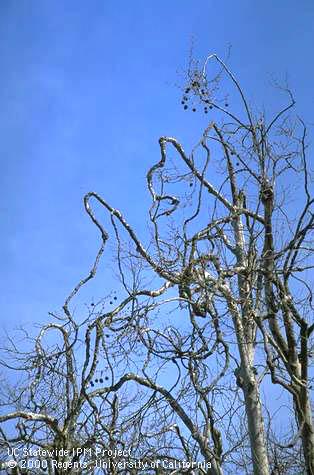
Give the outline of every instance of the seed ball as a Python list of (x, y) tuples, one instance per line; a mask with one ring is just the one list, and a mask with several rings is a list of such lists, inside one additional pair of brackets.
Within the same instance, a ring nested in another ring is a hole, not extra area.
[(186, 94), (190, 92), (190, 88), (186, 88), (185, 92)]
[(190, 183), (189, 186), (192, 187), (193, 185), (193, 183)]
[(100, 378), (99, 381), (101, 383), (103, 383), (103, 378)]
[(214, 107), (211, 105), (208, 107), (211, 109)]
[(196, 108), (193, 108), (192, 111), (195, 112), (196, 112)]
[(228, 107), (230, 105), (227, 103), (225, 103), (225, 107)]
[(106, 375), (105, 380), (109, 380), (109, 377), (107, 376)]
[(91, 303), (91, 306), (95, 306), (95, 304), (93, 303)]
[(113, 302), (112, 301), (109, 302), (112, 306)]
[(187, 105), (184, 105), (184, 108), (185, 110), (189, 108), (188, 107)]
[(114, 296), (114, 300), (117, 300), (117, 298), (118, 297)]
[(182, 99), (181, 104), (184, 105), (185, 103), (184, 99), (183, 101)]
[(95, 383), (98, 383), (98, 379), (95, 379)]
[(90, 384), (93, 388), (94, 386), (94, 382), (92, 381), (91, 380)]
[(241, 164), (238, 162), (235, 164), (238, 166)]

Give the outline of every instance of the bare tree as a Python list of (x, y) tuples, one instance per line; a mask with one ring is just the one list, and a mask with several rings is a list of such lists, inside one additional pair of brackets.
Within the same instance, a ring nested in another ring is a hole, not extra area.
[[(42, 327), (32, 343), (32, 349), (21, 352), (15, 341), (11, 341), (2, 365), (22, 373), (25, 380), (8, 389), (2, 399), (4, 410), (0, 418), (3, 450), (24, 447), (51, 450), (59, 466), (53, 465), (51, 455), (39, 454), (49, 473), (72, 473), (75, 462), (77, 473), (193, 473), (217, 475), (238, 472), (260, 475), (291, 473), (291, 459), (303, 443), (297, 467), (305, 467), (306, 474), (314, 474), (314, 440), (310, 390), (311, 381), (310, 364), (312, 345), (312, 285), (309, 272), (312, 268), (313, 199), (310, 190), (310, 174), (306, 160), (306, 128), (300, 120), (293, 121), (289, 115), (295, 101), (287, 88), (290, 103), (270, 120), (252, 110), (237, 79), (220, 58), (211, 54), (202, 68), (191, 62), (182, 101), (184, 109), (201, 109), (211, 118), (197, 145), (187, 154), (178, 140), (171, 137), (160, 137), (160, 160), (147, 171), (147, 187), (152, 199), (149, 211), (151, 237), (145, 244), (122, 214), (94, 191), (84, 197), (84, 209), (101, 234), (101, 245), (91, 271), (74, 289), (64, 303), (62, 315), (53, 315), (54, 321)], [(109, 235), (93, 207), (94, 202), (108, 212), (116, 245), (116, 265), (121, 291), (87, 307), (89, 312), (78, 320), (71, 309), (72, 300), (95, 275)], [(288, 440), (277, 434), (269, 411), (275, 410), (261, 392), (261, 384), (283, 388), (295, 420), (295, 435)], [(219, 92), (225, 79), (233, 86), (241, 101), (240, 112), (230, 111), (229, 100)], [(298, 197), (292, 207), (287, 183), (297, 182)], [(38, 467), (28, 467), (28, 473), (38, 473)], [(8, 422), (17, 421), (15, 432)], [(213, 73), (214, 63), (218, 65), (218, 73)]]

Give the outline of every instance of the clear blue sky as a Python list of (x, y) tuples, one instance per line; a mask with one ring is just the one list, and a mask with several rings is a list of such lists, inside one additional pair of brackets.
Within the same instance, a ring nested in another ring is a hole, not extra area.
[(158, 136), (167, 134), (177, 136), (186, 147), (197, 140), (206, 123), (204, 117), (184, 113), (180, 105), (180, 91), (174, 85), (181, 81), (178, 73), (186, 64), (192, 36), (195, 44), (195, 52), (201, 60), (211, 51), (225, 56), (228, 45), (232, 45), (230, 64), (248, 91), (249, 97), (262, 107), (273, 103), (275, 92), (269, 85), (270, 74), (282, 79), (286, 73), (297, 100), (298, 111), (308, 123), (313, 123), (314, 87), (313, 49), (314, 45), (314, 1), (266, 0), (261, 2), (220, 0), (125, 1), (99, 0), (0, 0), (0, 156), (1, 164), (0, 245), (1, 315), (4, 326), (8, 329), (20, 322), (40, 321), (48, 311), (59, 307), (68, 291), (87, 270), (95, 253), (99, 237), (83, 211), (82, 196), (86, 191), (95, 190), (128, 215), (131, 222), (141, 229), (148, 197), (145, 188), (145, 169), (158, 158)]

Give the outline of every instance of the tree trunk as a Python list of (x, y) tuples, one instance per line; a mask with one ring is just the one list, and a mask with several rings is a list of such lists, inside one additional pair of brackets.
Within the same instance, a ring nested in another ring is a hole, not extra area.
[(244, 397), (246, 415), (248, 426), (248, 431), (250, 440), (250, 444), (254, 475), (269, 475), (270, 473), (265, 434), (263, 413), (259, 392), (259, 387), (254, 370), (253, 363), (252, 352), (249, 347), (240, 342), (238, 335), (241, 363), (241, 368), (235, 372), (237, 380), (237, 385), (242, 389)]
[(248, 424), (248, 428), (250, 440), (252, 461), (253, 461), (253, 469), (254, 475), (269, 475), (269, 465), (265, 437), (262, 409), (259, 394), (259, 389), (254, 373), (251, 377), (244, 378), (243, 392), (245, 401), (245, 405)]
[(296, 410), (298, 423), (301, 428), (301, 433), (302, 445), (306, 468), (306, 475), (314, 475), (314, 435), (313, 424), (312, 411), (310, 402), (308, 392), (306, 388), (300, 390), (301, 392), (299, 398), (294, 399)]

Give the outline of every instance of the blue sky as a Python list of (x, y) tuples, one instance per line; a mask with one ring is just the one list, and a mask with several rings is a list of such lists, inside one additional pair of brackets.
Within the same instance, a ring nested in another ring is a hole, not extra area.
[[(35, 322), (43, 319), (48, 311), (60, 307), (67, 292), (88, 269), (96, 251), (99, 236), (83, 212), (82, 195), (91, 190), (99, 192), (114, 206), (122, 210), (144, 235), (143, 221), (149, 196), (145, 189), (145, 171), (158, 157), (158, 136), (174, 135), (187, 147), (196, 142), (206, 124), (206, 117), (183, 112), (180, 104), (179, 73), (186, 65), (192, 37), (196, 55), (202, 60), (212, 51), (224, 56), (230, 43), (232, 50), (229, 63), (243, 84), (250, 99), (260, 107), (274, 107), (277, 92), (269, 86), (271, 75), (282, 79), (286, 74), (297, 99), (297, 111), (309, 124), (313, 123), (314, 90), (313, 83), (314, 4), (311, 0), (297, 2), (290, 0), (254, 2), (248, 0), (235, 2), (223, 0), (193, 2), (184, 0), (150, 2), (144, 1), (69, 0), (62, 2), (47, 0), (1, 0), (0, 5), (0, 150), (1, 170), (0, 239), (1, 283), (0, 304), (3, 326), (9, 329), (21, 322)], [(111, 283), (102, 282), (105, 293)]]

